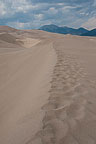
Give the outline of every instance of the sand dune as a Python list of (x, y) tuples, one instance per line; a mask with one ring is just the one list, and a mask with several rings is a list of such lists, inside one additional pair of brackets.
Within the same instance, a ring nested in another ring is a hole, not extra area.
[[(18, 32), (9, 32), (6, 34), (1, 34), (0, 41), (0, 107), (0, 144), (96, 144), (96, 111), (95, 113), (96, 105), (96, 70), (95, 66), (96, 58), (96, 38), (74, 36), (68, 35), (53, 34), (37, 30), (24, 30), (20, 31), (18, 36)], [(16, 44), (17, 41), (22, 41), (21, 45)], [(6, 39), (4, 38), (9, 37)]]
[(12, 28), (8, 26), (1, 26), (0, 24), (0, 33), (3, 32), (17, 32), (18, 30), (14, 28)]
[(28, 48), (33, 48), (31, 47), (39, 43), (41, 41), (38, 39), (29, 38), (26, 38), (18, 40), (21, 41), (23, 46), (23, 47)]
[(21, 44), (19, 43), (23, 44), (19, 39), (18, 42), (16, 37), (12, 35), (7, 33), (2, 33), (4, 34), (0, 34), (0, 40), (4, 41), (8, 43), (17, 44)]

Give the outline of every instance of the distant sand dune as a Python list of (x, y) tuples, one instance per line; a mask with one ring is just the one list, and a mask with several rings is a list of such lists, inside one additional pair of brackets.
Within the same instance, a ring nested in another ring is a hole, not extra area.
[(20, 44), (21, 42), (19, 39), (18, 42), (16, 37), (12, 35), (7, 33), (2, 33), (4, 34), (0, 34), (0, 40), (10, 43), (15, 44)]
[(5, 32), (10, 32), (8, 33), (13, 32), (17, 32), (18, 30), (14, 28), (12, 28), (8, 26), (1, 26), (0, 24), (0, 33)]
[(27, 38), (19, 40), (23, 42), (23, 46), (26, 48), (30, 48), (35, 45), (39, 43), (41, 41), (39, 39)]

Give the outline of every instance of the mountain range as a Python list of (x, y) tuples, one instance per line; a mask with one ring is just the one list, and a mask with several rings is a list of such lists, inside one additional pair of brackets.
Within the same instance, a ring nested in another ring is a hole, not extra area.
[(65, 34), (69, 34), (83, 36), (96, 36), (96, 29), (94, 29), (90, 31), (82, 27), (81, 27), (77, 29), (64, 26), (65, 27), (60, 27), (52, 24), (50, 25), (45, 25), (39, 28), (39, 30), (43, 30), (44, 31), (56, 33)]

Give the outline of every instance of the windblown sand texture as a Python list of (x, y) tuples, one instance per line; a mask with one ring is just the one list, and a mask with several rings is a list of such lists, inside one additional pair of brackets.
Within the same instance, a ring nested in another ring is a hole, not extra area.
[(74, 36), (68, 35), (53, 34), (37, 30), (17, 30), (6, 27), (6, 31), (3, 32), (4, 27), (0, 27), (1, 34), (0, 35), (0, 144), (96, 144), (96, 70), (95, 66), (96, 60), (96, 38)]

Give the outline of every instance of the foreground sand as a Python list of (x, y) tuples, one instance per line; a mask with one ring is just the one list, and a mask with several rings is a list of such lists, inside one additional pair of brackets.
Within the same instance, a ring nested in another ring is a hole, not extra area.
[(11, 30), (7, 28), (7, 33), (1, 33), (2, 38), (0, 40), (0, 144), (96, 144), (96, 70), (95, 66), (96, 60), (96, 38), (74, 36), (68, 35), (65, 36), (57, 34), (53, 34), (36, 30), (23, 31)]

